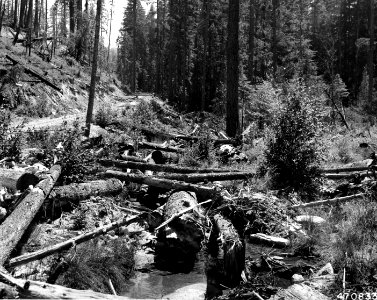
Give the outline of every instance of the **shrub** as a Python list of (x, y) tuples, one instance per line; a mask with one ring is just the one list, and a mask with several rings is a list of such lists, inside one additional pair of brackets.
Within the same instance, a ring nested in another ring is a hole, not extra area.
[(319, 160), (318, 135), (317, 135), (320, 122), (315, 106), (314, 100), (309, 95), (305, 86), (299, 83), (293, 83), (285, 87), (285, 91), (281, 94), (282, 102), (280, 107), (275, 113), (274, 119), (271, 129), (271, 137), (268, 142), (265, 154), (266, 159), (265, 166), (270, 172), (271, 180), (270, 184), (273, 189), (285, 189), (298, 192), (301, 196), (308, 197), (312, 197), (318, 186), (318, 170)]
[(113, 122), (117, 117), (117, 116), (116, 112), (109, 107), (101, 106), (97, 111), (94, 118), (95, 124), (103, 128), (104, 128)]
[(22, 127), (22, 125), (15, 127), (11, 127), (11, 113), (7, 110), (0, 109), (0, 159), (7, 157), (13, 157), (13, 159), (18, 160), (21, 153), (21, 145), (23, 137), (20, 127)]

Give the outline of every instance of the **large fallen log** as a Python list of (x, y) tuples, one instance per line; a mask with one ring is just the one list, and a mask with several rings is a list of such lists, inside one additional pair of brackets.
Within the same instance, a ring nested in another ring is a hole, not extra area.
[(341, 174), (335, 173), (324, 173), (322, 176), (328, 179), (336, 180), (343, 179), (360, 178), (362, 178), (361, 179), (369, 176), (373, 176), (373, 173), (371, 172), (364, 172), (360, 173), (345, 173)]
[(226, 219), (220, 214), (216, 214), (213, 218), (213, 222), (215, 226), (215, 233), (217, 233), (218, 237), (217, 241), (223, 254), (223, 264), (222, 266), (224, 274), (225, 281), (225, 285), (232, 287), (238, 285), (241, 278), (241, 274), (244, 269), (245, 263), (245, 249), (244, 244), (233, 225), (230, 221)]
[(184, 167), (173, 165), (164, 165), (158, 164), (142, 163), (127, 161), (103, 160), (98, 161), (104, 166), (109, 167), (117, 167), (123, 169), (137, 169), (143, 172), (147, 170), (160, 172), (183, 173), (187, 174), (190, 173), (223, 173), (224, 171), (233, 172), (237, 172), (237, 170), (212, 169), (201, 169)]
[(363, 193), (361, 193), (357, 194), (348, 196), (335, 198), (326, 200), (322, 200), (313, 202), (305, 203), (304, 204), (292, 205), (291, 208), (301, 208), (314, 207), (324, 205), (334, 205), (338, 203), (343, 203), (354, 200), (361, 199), (365, 198), (367, 196)]
[(0, 266), (5, 263), (25, 232), (43, 204), (46, 197), (48, 196), (52, 189), (61, 172), (61, 166), (55, 165), (50, 170), (45, 179), (38, 183), (30, 192), (19, 204), (15, 209), (0, 226)]
[(158, 175), (159, 178), (164, 178), (168, 179), (179, 180), (185, 182), (195, 183), (207, 181), (216, 181), (239, 180), (247, 180), (247, 179), (255, 176), (255, 173), (243, 172), (225, 172), (223, 173), (203, 173), (195, 174), (197, 173), (189, 174), (168, 174)]
[[(205, 218), (202, 210), (197, 201), (195, 193), (183, 191), (179, 191), (172, 194), (165, 205), (163, 215), (164, 220), (170, 222), (165, 226), (161, 227), (157, 234), (158, 240), (163, 244), (158, 249), (159, 254), (168, 255), (169, 259), (176, 261), (182, 261), (193, 258), (200, 250), (202, 241), (204, 237), (203, 227)], [(180, 215), (181, 211), (186, 211), (186, 213)], [(191, 208), (188, 212), (187, 208)]]
[(162, 151), (158, 150), (154, 150), (151, 154), (151, 157), (156, 164), (177, 164), (179, 161), (179, 155), (175, 153), (170, 152), (166, 153)]
[(61, 251), (66, 250), (74, 246), (99, 236), (105, 234), (110, 231), (129, 224), (135, 222), (143, 217), (148, 215), (148, 213), (142, 213), (137, 215), (130, 218), (125, 218), (112, 223), (97, 229), (91, 232), (85, 233), (68, 240), (51, 246), (34, 252), (25, 254), (11, 259), (7, 265), (7, 266), (12, 267), (18, 266), (33, 261), (38, 260), (53, 254)]
[(173, 190), (192, 191), (204, 197), (211, 197), (217, 194), (218, 190), (216, 188), (203, 186), (194, 184), (166, 179), (151, 177), (143, 175), (135, 174), (131, 174), (112, 170), (108, 170), (103, 174), (107, 177), (113, 177), (128, 182), (133, 182), (141, 184), (145, 184), (151, 186), (169, 190)]
[(113, 295), (105, 294), (97, 292), (90, 290), (79, 290), (73, 289), (58, 285), (55, 285), (43, 282), (27, 280), (19, 279), (14, 279), (18, 284), (18, 286), (25, 286), (28, 288), (21, 288), (19, 287), (13, 288), (9, 285), (3, 284), (0, 283), (0, 288), (4, 287), (9, 291), (16, 289), (19, 297), (25, 299), (91, 299), (113, 299), (132, 300), (131, 298)]
[(259, 233), (255, 233), (257, 234), (250, 234), (248, 238), (250, 242), (256, 243), (259, 244), (263, 244), (274, 247), (280, 248), (284, 248), (289, 246), (290, 245), (290, 241), (289, 240), (284, 238), (271, 236), (265, 234)]
[(186, 150), (174, 147), (166, 146), (154, 143), (148, 142), (138, 142), (137, 146), (141, 149), (147, 149), (158, 150), (168, 152), (178, 153), (182, 153)]
[(24, 169), (10, 169), (0, 168), (0, 186), (2, 186), (10, 189), (13, 191), (19, 190), (22, 191), (29, 187), (30, 185), (34, 186), (39, 182), (39, 178), (35, 175), (30, 173), (26, 173)]
[(39, 74), (35, 71), (31, 69), (23, 64), (18, 60), (11, 56), (7, 54), (6, 57), (9, 60), (15, 65), (18, 64), (22, 65), (22, 66), (25, 70), (25, 72), (36, 77), (44, 83), (56, 90), (62, 94), (64, 94), (63, 93), (62, 89), (57, 86), (45, 77), (44, 76)]
[(86, 199), (91, 196), (95, 196), (102, 195), (100, 196), (114, 195), (118, 194), (123, 190), (123, 186), (120, 180), (114, 178), (106, 180), (100, 180), (92, 181), (84, 183), (74, 183), (69, 185), (63, 186), (55, 187), (50, 194), (50, 199), (54, 199), (54, 202), (60, 202), (61, 205), (68, 202), (77, 204), (80, 201)]
[(322, 173), (334, 173), (349, 172), (353, 172), (364, 171), (369, 170), (369, 167), (346, 167), (342, 168), (337, 168), (321, 169), (319, 170), (321, 174)]
[(134, 156), (126, 155), (120, 155), (120, 159), (127, 161), (140, 162), (144, 162), (146, 161), (142, 158)]

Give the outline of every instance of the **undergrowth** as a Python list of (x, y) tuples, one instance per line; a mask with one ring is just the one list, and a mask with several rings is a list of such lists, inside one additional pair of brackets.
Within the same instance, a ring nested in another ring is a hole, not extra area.
[(124, 288), (125, 282), (133, 275), (134, 269), (134, 249), (129, 247), (125, 242), (119, 239), (108, 241), (104, 243), (97, 239), (88, 242), (70, 251), (68, 255), (72, 259), (67, 259), (68, 267), (66, 272), (57, 279), (56, 284), (62, 285), (71, 288), (82, 290), (92, 290), (103, 293), (112, 294), (109, 283), (110, 278), (115, 289), (120, 294)]

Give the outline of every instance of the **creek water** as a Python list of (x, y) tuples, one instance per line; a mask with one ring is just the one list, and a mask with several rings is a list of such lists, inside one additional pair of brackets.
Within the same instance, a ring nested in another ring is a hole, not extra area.
[[(196, 262), (193, 269), (188, 273), (173, 273), (171, 272), (158, 270), (154, 268), (146, 272), (137, 271), (133, 277), (129, 281), (126, 285), (123, 296), (136, 299), (156, 299), (163, 298), (165, 296), (185, 287), (192, 286), (203, 289), (205, 287), (207, 279), (206, 280), (205, 271), (204, 260), (200, 257)], [(202, 294), (199, 290), (196, 295)]]

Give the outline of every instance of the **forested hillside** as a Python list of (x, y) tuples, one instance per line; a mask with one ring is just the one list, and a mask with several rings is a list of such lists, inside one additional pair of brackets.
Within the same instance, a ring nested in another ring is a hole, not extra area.
[(377, 142), (375, 74), (375, 0), (127, 0), (0, 0), (0, 298), (59, 299), (260, 299), (280, 300), (375, 299), (377, 288), (377, 175)]

